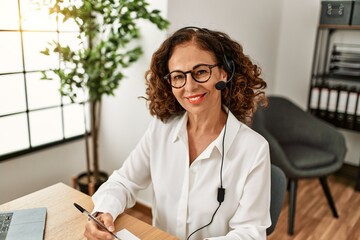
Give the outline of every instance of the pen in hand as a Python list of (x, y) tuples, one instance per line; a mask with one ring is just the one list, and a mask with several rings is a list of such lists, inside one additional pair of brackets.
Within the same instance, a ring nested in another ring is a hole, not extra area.
[(74, 206), (81, 212), (87, 215), (87, 217), (94, 221), (101, 229), (109, 233), (116, 239), (121, 240), (120, 238), (116, 236), (113, 232), (109, 231), (105, 225), (98, 220), (93, 216), (86, 210), (78, 204), (76, 203), (74, 203)]

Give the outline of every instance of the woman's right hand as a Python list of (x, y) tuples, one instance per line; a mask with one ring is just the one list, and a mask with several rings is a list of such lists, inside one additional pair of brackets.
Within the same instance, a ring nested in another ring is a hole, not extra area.
[[(84, 235), (88, 240), (106, 240), (104, 239), (112, 240), (113, 236), (109, 233), (102, 230), (101, 229), (93, 220), (89, 219), (89, 220), (85, 226), (85, 230)], [(115, 229), (112, 216), (108, 213), (99, 213), (96, 218), (106, 226), (109, 231), (113, 232), (116, 230)]]

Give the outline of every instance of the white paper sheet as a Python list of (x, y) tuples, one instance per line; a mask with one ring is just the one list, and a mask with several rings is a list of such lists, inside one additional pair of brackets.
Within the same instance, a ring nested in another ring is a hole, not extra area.
[(127, 229), (123, 229), (121, 230), (120, 231), (116, 233), (116, 236), (123, 240), (141, 240), (129, 231)]

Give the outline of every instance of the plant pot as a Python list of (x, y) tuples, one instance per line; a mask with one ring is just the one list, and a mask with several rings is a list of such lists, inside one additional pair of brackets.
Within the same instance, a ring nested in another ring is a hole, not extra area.
[[(86, 194), (89, 194), (89, 184), (87, 174), (86, 172), (82, 172), (84, 173), (80, 173), (77, 177), (77, 185), (80, 191)], [(99, 171), (99, 178), (97, 182), (95, 183), (94, 187), (94, 191), (96, 191), (108, 178), (108, 174), (105, 172)], [(90, 173), (90, 178), (94, 179), (93, 178), (93, 172)]]

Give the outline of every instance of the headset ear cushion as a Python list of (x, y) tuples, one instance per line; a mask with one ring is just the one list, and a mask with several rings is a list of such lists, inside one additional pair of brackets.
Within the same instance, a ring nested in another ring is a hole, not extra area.
[(224, 60), (223, 58), (224, 66), (224, 67), (227, 72), (227, 73), (231, 73), (233, 71), (232, 67), (233, 69), (233, 61), (230, 59), (225, 55), (224, 56)]

